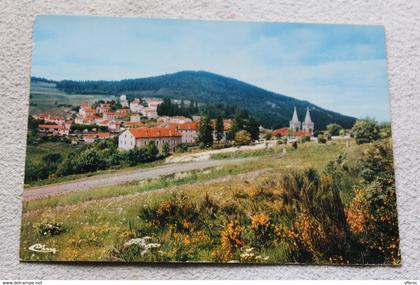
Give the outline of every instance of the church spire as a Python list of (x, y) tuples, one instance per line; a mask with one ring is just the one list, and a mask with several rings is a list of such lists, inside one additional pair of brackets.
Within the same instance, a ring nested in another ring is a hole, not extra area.
[(294, 110), (291, 122), (299, 122), (299, 120), (297, 114), (296, 107), (294, 107)]
[(306, 114), (305, 118), (304, 123), (312, 123), (311, 116), (310, 117), (309, 107), (307, 107)]
[(299, 121), (296, 109), (296, 107), (294, 107), (294, 111), (293, 114), (292, 119), (289, 123), (289, 128), (292, 132), (296, 132), (300, 130), (301, 126), (301, 122)]
[(302, 124), (302, 129), (303, 131), (312, 133), (314, 129), (314, 123), (312, 122), (309, 110), (309, 107), (307, 107), (307, 109), (305, 119), (303, 123)]

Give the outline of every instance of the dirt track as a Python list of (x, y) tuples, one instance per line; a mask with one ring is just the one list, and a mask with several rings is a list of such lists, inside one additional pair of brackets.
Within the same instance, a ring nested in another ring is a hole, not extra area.
[(24, 189), (23, 196), (23, 200), (27, 201), (44, 198), (50, 196), (60, 195), (70, 192), (87, 190), (98, 187), (123, 184), (128, 182), (137, 181), (154, 178), (164, 175), (212, 167), (228, 164), (242, 162), (250, 159), (223, 160), (216, 160), (196, 161), (181, 163), (168, 164), (152, 168), (131, 170), (126, 172), (120, 172), (95, 176), (61, 183), (42, 186), (37, 186)]

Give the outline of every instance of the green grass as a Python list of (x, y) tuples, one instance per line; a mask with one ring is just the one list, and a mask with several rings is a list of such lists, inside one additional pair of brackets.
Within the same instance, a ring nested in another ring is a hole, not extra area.
[(47, 142), (42, 144), (34, 145), (27, 145), (26, 156), (26, 160), (34, 162), (40, 162), (43, 156), (50, 153), (60, 153), (64, 158), (69, 154), (78, 150), (83, 146), (81, 145), (71, 145), (67, 143), (59, 142)]
[(183, 172), (175, 174), (167, 175), (154, 179), (150, 179), (138, 182), (132, 182), (116, 186), (112, 186), (100, 187), (84, 191), (80, 191), (72, 192), (58, 196), (23, 202), (23, 211), (26, 212), (32, 210), (50, 207), (55, 207), (59, 206), (72, 205), (93, 200), (103, 199), (108, 198), (133, 194), (148, 191), (193, 183), (198, 183), (226, 176), (227, 175), (233, 175), (245, 172), (253, 169), (254, 167), (250, 165), (224, 165), (226, 166), (210, 168), (203, 170), (198, 170)]
[(93, 94), (92, 95), (76, 94), (68, 94), (59, 90), (55, 88), (35, 87), (31, 87), (30, 107), (29, 112), (31, 115), (33, 114), (45, 112), (56, 115), (67, 115), (66, 110), (69, 107), (59, 107), (56, 105), (64, 104), (68, 105), (77, 106), (82, 102), (86, 102), (86, 101), (94, 103), (95, 101), (102, 100), (115, 100), (115, 96), (109, 96)]
[[(257, 157), (273, 155), (278, 155), (282, 153), (282, 148), (278, 146), (276, 146), (271, 148), (252, 150), (238, 150), (234, 152), (225, 152), (213, 154), (209, 157), (214, 160), (227, 159), (243, 158), (250, 157)], [(291, 146), (287, 146), (285, 145), (286, 150), (291, 150)]]
[[(170, 198), (173, 192), (187, 194), (190, 201), (194, 202), (201, 201), (207, 192), (215, 200), (220, 207), (227, 207), (231, 204), (236, 205), (251, 213), (257, 209), (264, 210), (267, 202), (239, 202), (234, 193), (248, 189), (252, 192), (254, 181), (245, 181), (242, 177), (237, 175), (246, 172), (261, 170), (264, 174), (256, 180), (272, 175), (276, 176), (291, 170), (302, 169), (311, 166), (321, 171), (330, 160), (335, 160), (339, 154), (345, 150), (344, 142), (335, 142), (329, 145), (319, 145), (315, 143), (307, 143), (299, 146), (297, 150), (288, 149), (287, 156), (280, 156), (282, 146), (274, 147), (272, 156), (265, 152), (242, 152), (243, 157), (255, 156), (255, 160), (199, 171), (188, 172), (181, 174), (167, 176), (157, 179), (117, 186), (96, 188), (87, 191), (73, 192), (60, 196), (24, 202), (21, 235), (21, 244), (20, 255), (23, 260), (58, 260), (109, 261), (111, 250), (136, 234), (134, 230), (143, 227), (142, 221), (138, 218), (139, 209), (160, 203), (165, 200)], [(65, 232), (56, 236), (40, 236), (38, 229), (41, 223), (63, 222)], [(283, 243), (265, 253), (270, 256), (269, 262), (287, 262), (287, 248)], [(41, 243), (58, 250), (57, 254), (39, 254), (28, 251), (28, 247), (36, 243)], [(348, 151), (349, 157), (358, 156), (366, 146), (358, 146), (353, 143)], [(204, 248), (197, 253), (197, 260), (210, 260), (211, 256), (209, 249)], [(208, 181), (217, 178), (221, 178), (229, 175), (228, 181), (220, 180)], [(129, 195), (141, 192), (141, 195)], [(162, 189), (162, 191), (151, 191), (156, 189)], [(238, 157), (238, 153), (233, 156)]]
[(46, 179), (37, 181), (27, 184), (25, 184), (25, 188), (27, 188), (52, 184), (60, 183), (77, 180), (95, 176), (102, 175), (112, 174), (120, 172), (124, 172), (133, 170), (137, 169), (150, 168), (165, 164), (164, 160), (158, 160), (152, 162), (144, 163), (134, 166), (118, 166), (114, 168), (103, 170), (99, 170), (95, 172), (91, 172), (64, 176)]
[[(41, 162), (44, 155), (52, 153), (60, 153), (63, 158), (67, 157), (70, 153), (75, 152), (82, 149), (84, 145), (71, 145), (67, 143), (61, 142), (46, 142), (41, 144), (33, 145), (27, 145), (26, 156), (26, 166), (30, 161), (33, 165)], [(24, 186), (26, 187), (38, 185), (42, 185), (64, 181), (66, 181), (77, 178), (80, 176), (74, 177), (66, 176), (68, 177), (62, 177), (42, 180), (33, 182)], [(90, 174), (85, 174), (81, 177), (88, 176)]]

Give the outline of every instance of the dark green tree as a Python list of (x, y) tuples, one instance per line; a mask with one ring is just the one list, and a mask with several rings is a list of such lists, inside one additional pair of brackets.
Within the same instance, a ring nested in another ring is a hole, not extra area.
[(151, 161), (156, 160), (157, 157), (159, 153), (159, 151), (154, 141), (152, 141), (147, 145), (146, 150), (146, 161)]
[(220, 115), (216, 120), (215, 131), (215, 136), (217, 141), (219, 142), (223, 139), (224, 135), (224, 124), (223, 119)]
[(166, 157), (167, 156), (170, 154), (170, 147), (168, 142), (164, 142), (162, 148), (162, 156)]
[(201, 147), (205, 148), (207, 147), (211, 147), (213, 144), (213, 129), (211, 123), (210, 118), (206, 116), (200, 121), (199, 128), (198, 141)]
[(245, 130), (248, 131), (251, 137), (251, 140), (254, 141), (259, 140), (259, 126), (256, 120), (252, 117), (251, 117), (245, 122), (246, 124)]

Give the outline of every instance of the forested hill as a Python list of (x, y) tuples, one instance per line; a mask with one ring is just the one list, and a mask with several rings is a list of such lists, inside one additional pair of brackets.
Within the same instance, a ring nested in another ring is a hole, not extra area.
[(248, 110), (264, 127), (273, 128), (287, 126), (293, 112), (293, 107), (297, 108), (299, 119), (303, 121), (307, 106), (311, 111), (311, 116), (316, 129), (324, 129), (327, 124), (335, 122), (341, 125), (345, 128), (349, 128), (353, 125), (355, 118), (347, 116), (331, 111), (323, 109), (309, 102), (300, 100), (287, 96), (268, 91), (250, 84), (234, 79), (203, 71), (183, 71), (177, 73), (145, 78), (129, 79), (118, 81), (74, 81), (66, 80), (55, 82), (58, 89), (70, 94), (110, 94), (114, 95), (125, 94), (130, 98), (144, 96), (151, 96), (165, 98), (191, 100), (202, 103), (223, 103), (227, 105), (234, 105), (242, 109)]

